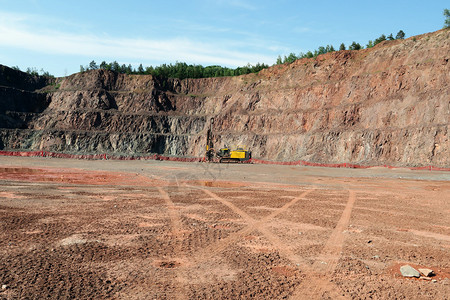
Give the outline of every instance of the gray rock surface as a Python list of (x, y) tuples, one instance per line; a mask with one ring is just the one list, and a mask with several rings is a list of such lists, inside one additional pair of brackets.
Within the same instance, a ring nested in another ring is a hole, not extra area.
[(402, 275), (402, 276), (407, 277), (414, 277), (419, 278), (420, 276), (420, 275), (419, 271), (418, 271), (409, 265), (405, 265), (401, 267), (400, 266), (400, 271)]

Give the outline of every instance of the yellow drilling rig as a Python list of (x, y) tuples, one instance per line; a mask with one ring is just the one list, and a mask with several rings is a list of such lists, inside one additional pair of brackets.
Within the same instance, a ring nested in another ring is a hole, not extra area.
[(233, 162), (237, 163), (250, 160), (251, 158), (251, 152), (243, 146), (236, 146), (235, 148), (231, 148), (226, 146), (222, 148), (215, 152), (214, 148), (212, 128), (214, 123), (214, 118), (211, 118), (210, 122), (210, 126), (207, 132), (206, 151), (205, 157), (208, 162), (213, 162), (217, 157), (220, 163), (228, 163)]

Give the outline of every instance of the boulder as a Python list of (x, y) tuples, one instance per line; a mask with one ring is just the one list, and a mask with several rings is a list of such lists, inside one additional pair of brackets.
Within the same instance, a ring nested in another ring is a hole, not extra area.
[(419, 271), (418, 271), (409, 265), (405, 265), (401, 267), (400, 266), (400, 271), (402, 275), (402, 276), (407, 277), (414, 277), (419, 278), (420, 276), (420, 275)]
[(434, 275), (434, 274), (433, 270), (426, 268), (419, 268), (418, 271), (422, 274), (427, 277), (429, 277), (433, 275)]

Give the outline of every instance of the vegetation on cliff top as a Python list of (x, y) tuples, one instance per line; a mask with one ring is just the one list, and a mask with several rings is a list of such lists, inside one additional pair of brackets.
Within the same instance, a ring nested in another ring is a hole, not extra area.
[[(109, 70), (125, 74), (151, 75), (166, 78), (176, 78), (180, 79), (191, 78), (204, 78), (230, 76), (237, 76), (252, 73), (256, 73), (262, 70), (269, 67), (269, 65), (259, 63), (254, 66), (249, 64), (243, 67), (239, 67), (234, 69), (220, 66), (209, 66), (205, 67), (201, 65), (194, 65), (183, 62), (177, 62), (174, 64), (163, 64), (156, 67), (150, 66), (144, 68), (141, 63), (136, 70), (132, 65), (120, 64), (116, 61), (109, 63), (103, 61), (99, 66), (93, 59), (88, 66), (80, 65), (80, 72), (99, 69)], [(298, 54), (291, 53), (283, 58), (279, 55), (275, 64), (291, 63), (298, 59), (307, 58), (313, 58), (325, 53), (337, 51), (332, 45), (321, 46), (316, 50)], [(392, 33), (388, 36), (383, 34), (378, 38), (373, 41), (369, 41), (366, 48), (370, 48), (386, 40), (404, 39), (405, 34), (401, 29), (394, 38)], [(359, 50), (365, 48), (355, 41), (348, 47), (348, 50)], [(343, 42), (338, 50), (346, 50), (346, 46)]]
[[(55, 77), (47, 71), (46, 71), (43, 69), (42, 68), (39, 72), (36, 68), (28, 68), (26, 69), (28, 70), (24, 71), (30, 75), (35, 76), (40, 76), (52, 78)], [(19, 71), (21, 71), (19, 67), (17, 66), (13, 66), (12, 69)]]
[(80, 73), (89, 70), (101, 69), (114, 71), (120, 73), (128, 74), (151, 75), (166, 78), (177, 78), (181, 79), (188, 78), (204, 78), (230, 76), (237, 76), (252, 73), (256, 73), (264, 69), (269, 67), (268, 65), (259, 63), (254, 66), (249, 64), (243, 67), (239, 67), (234, 69), (220, 66), (210, 66), (204, 67), (201, 65), (189, 65), (183, 62), (178, 62), (174, 64), (163, 64), (157, 67), (150, 66), (145, 68), (140, 64), (138, 68), (134, 69), (131, 64), (127, 65), (123, 64), (121, 65), (116, 61), (107, 64), (104, 60), (99, 66), (95, 61), (91, 61), (89, 65), (85, 67), (80, 65)]
[[(278, 56), (276, 63), (277, 64), (291, 63), (298, 59), (307, 58), (313, 58), (325, 53), (332, 52), (336, 51), (332, 45), (320, 46), (317, 50), (311, 51), (304, 53), (302, 52), (298, 55), (291, 53), (283, 58), (280, 56)], [(384, 34), (374, 40), (369, 40), (365, 48), (371, 48), (380, 43), (386, 40), (405, 39), (405, 33), (401, 29), (397, 34), (394, 39), (392, 32), (388, 37)], [(364, 49), (364, 46), (354, 41), (350, 46), (349, 44), (348, 50), (357, 50)], [(344, 43), (340, 43), (339, 51), (347, 49)]]

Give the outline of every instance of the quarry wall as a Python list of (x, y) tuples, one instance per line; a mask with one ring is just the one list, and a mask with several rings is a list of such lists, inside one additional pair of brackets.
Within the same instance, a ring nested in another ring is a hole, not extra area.
[(450, 105), (450, 30), (442, 30), (404, 40), (386, 41), (370, 49), (332, 52), (310, 59), (302, 59), (290, 64), (278, 65), (255, 74), (233, 77), (194, 79), (163, 79), (145, 75), (126, 75), (104, 70), (95, 70), (55, 79), (36, 77), (2, 66), (0, 68), (0, 150), (13, 151), (46, 151), (82, 155), (97, 154), (144, 156), (154, 154), (170, 156), (204, 157), (207, 130), (213, 117), (214, 145), (218, 148), (227, 145), (246, 145), (256, 158), (277, 161), (307, 161), (312, 163), (409, 166), (414, 167), (427, 166), (450, 167), (449, 127)]

